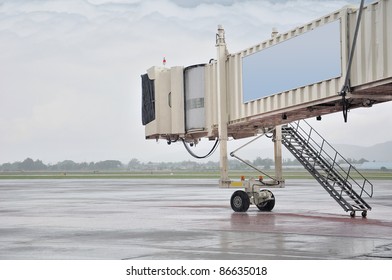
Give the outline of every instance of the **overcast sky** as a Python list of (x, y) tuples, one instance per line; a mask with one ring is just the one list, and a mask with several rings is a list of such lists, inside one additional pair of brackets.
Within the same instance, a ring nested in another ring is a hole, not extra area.
[[(80, 162), (115, 159), (127, 162), (134, 157), (142, 161), (172, 161), (192, 159), (180, 144), (168, 147), (164, 141), (158, 143), (144, 140), (144, 128), (141, 124), (141, 86), (140, 75), (153, 65), (161, 65), (163, 56), (167, 58), (167, 67), (181, 65), (185, 66), (207, 62), (216, 55), (215, 36), (217, 25), (224, 24), (229, 52), (236, 52), (269, 38), (273, 26), (283, 32), (341, 8), (347, 4), (359, 5), (359, 1), (323, 1), (309, 0), (281, 1), (249, 0), (245, 1), (225, 0), (186, 1), (174, 0), (0, 0), (0, 163), (19, 161), (29, 157), (51, 163), (69, 159)], [(316, 127), (333, 143), (350, 143), (367, 146), (392, 140), (392, 132), (385, 128), (385, 120), (389, 118), (392, 104), (386, 104), (367, 109), (352, 110), (348, 123), (344, 124), (341, 114), (325, 116), (322, 122), (316, 123)], [(212, 143), (203, 143), (196, 152), (203, 153)]]

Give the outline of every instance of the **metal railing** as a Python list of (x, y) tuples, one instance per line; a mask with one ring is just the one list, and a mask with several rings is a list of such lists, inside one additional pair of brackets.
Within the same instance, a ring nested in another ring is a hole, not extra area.
[[(331, 170), (335, 170), (338, 175), (344, 180), (347, 186), (349, 186), (350, 190), (356, 191), (361, 198), (364, 193), (371, 198), (373, 195), (373, 185), (345, 158), (328, 142), (304, 120), (291, 123), (287, 126), (290, 127), (301, 136), (308, 146), (310, 146), (317, 154), (317, 158), (330, 164)], [(341, 196), (344, 191), (342, 187)], [(316, 165), (315, 161), (314, 165)]]

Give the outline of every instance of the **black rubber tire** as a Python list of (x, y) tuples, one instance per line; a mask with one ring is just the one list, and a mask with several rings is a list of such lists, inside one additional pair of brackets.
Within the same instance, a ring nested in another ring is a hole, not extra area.
[(230, 201), (231, 207), (235, 212), (246, 212), (249, 208), (250, 204), (250, 200), (248, 195), (246, 192), (239, 190), (237, 191), (235, 191), (231, 197)]
[(355, 211), (351, 211), (350, 213), (350, 217), (354, 218), (356, 214)]
[(362, 213), (362, 217), (365, 218), (367, 217), (367, 211), (363, 211)]
[(275, 203), (275, 198), (272, 192), (268, 190), (265, 190), (270, 193), (272, 198), (274, 199), (272, 200), (270, 200), (266, 202), (256, 205), (259, 210), (262, 211), (272, 211), (273, 207), (274, 209)]

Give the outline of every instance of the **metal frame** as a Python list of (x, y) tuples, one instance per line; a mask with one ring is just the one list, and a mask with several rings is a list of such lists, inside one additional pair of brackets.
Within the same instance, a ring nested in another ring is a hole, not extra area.
[[(285, 33), (275, 35), (268, 40), (237, 53), (231, 54), (227, 51), (224, 28), (219, 25), (216, 39), (217, 59), (206, 64), (204, 94), (206, 121), (205, 127), (195, 130), (186, 131), (183, 100), (184, 86), (183, 67), (174, 67), (170, 69), (159, 67), (153, 67), (147, 70), (149, 78), (153, 80), (157, 92), (155, 106), (157, 115), (155, 120), (146, 125), (146, 139), (165, 139), (170, 143), (181, 139), (185, 142), (196, 143), (203, 137), (219, 141), (220, 163), (220, 187), (231, 188), (242, 188), (246, 191), (236, 192), (235, 202), (243, 201), (249, 207), (250, 202), (257, 205), (273, 201), (273, 194), (260, 188), (267, 187), (284, 187), (284, 181), (282, 177), (282, 156), (281, 147), (283, 143), (326, 189), (346, 211), (366, 211), (372, 209), (361, 199), (362, 195), (373, 196), (373, 187), (351, 164), (346, 171), (338, 162), (344, 158), (312, 128), (301, 143), (293, 143), (287, 139), (293, 137), (302, 137), (304, 127), (290, 127), (294, 134), (288, 136), (286, 128), (281, 126), (296, 121), (331, 113), (343, 111), (346, 120), (348, 109), (362, 107), (369, 107), (375, 104), (392, 100), (392, 56), (389, 51), (392, 46), (391, 34), (392, 19), (391, 14), (392, 2), (388, 0), (379, 0), (363, 8), (363, 0), (360, 7), (348, 6)], [(337, 20), (340, 20), (341, 42), (341, 63), (342, 73), (347, 70), (346, 76), (334, 78), (243, 103), (241, 59), (245, 56), (260, 51)], [(252, 178), (236, 182), (229, 179), (227, 142), (229, 138), (238, 139), (260, 135), (250, 142), (254, 141), (265, 135), (266, 131), (274, 131), (275, 178), (235, 155), (236, 150), (230, 154), (272, 180), (268, 181)], [(350, 204), (343, 201), (344, 195), (355, 202)], [(308, 157), (296, 148), (303, 146), (299, 148), (313, 155)], [(323, 139), (318, 145), (313, 138), (319, 136)], [(344, 185), (337, 194), (331, 190)], [(332, 156), (324, 152), (332, 149)], [(353, 178), (357, 176), (362, 178), (359, 182)], [(355, 43), (358, 39), (357, 47), (354, 54)], [(359, 25), (359, 21), (362, 17), (363, 24)], [(354, 196), (354, 188), (358, 190)], [(344, 91), (349, 87), (350, 92)]]
[[(283, 129), (283, 144), (296, 158), (305, 168), (335, 200), (346, 212), (351, 211), (350, 214), (353, 218), (356, 211), (362, 211), (362, 216), (366, 217), (367, 211), (372, 210), (370, 206), (363, 198), (364, 195), (371, 197), (373, 196), (373, 185), (351, 164), (339, 153), (316, 131), (304, 120), (287, 125)], [(345, 169), (342, 163), (347, 166)]]

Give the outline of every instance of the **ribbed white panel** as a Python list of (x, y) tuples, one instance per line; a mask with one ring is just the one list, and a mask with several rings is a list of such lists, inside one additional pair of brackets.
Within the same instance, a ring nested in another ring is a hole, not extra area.
[[(229, 117), (232, 124), (242, 119), (275, 111), (294, 109), (298, 106), (303, 106), (307, 103), (319, 100), (324, 100), (331, 97), (335, 98), (343, 82), (343, 78), (341, 77), (329, 80), (272, 95), (245, 103), (243, 103), (242, 80), (242, 58), (249, 55), (287, 40), (323, 25), (339, 20), (341, 27), (341, 34), (345, 34), (348, 14), (351, 10), (350, 6), (343, 9), (287, 32), (270, 39), (237, 53), (233, 54), (228, 57), (227, 78), (229, 101)], [(345, 72), (347, 53), (347, 35), (341, 35), (342, 69), (342, 73)]]
[[(388, 0), (384, 0), (370, 4), (364, 8), (357, 45), (352, 67), (351, 82), (351, 86), (357, 86), (392, 77), (392, 5), (392, 1)], [(354, 34), (354, 29), (358, 11), (350, 14), (350, 33), (350, 42)]]

